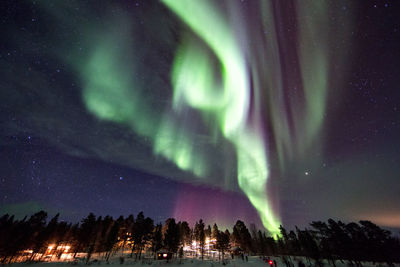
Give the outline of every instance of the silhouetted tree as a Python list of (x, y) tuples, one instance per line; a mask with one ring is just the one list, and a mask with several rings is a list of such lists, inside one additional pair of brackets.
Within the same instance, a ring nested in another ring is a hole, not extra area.
[(190, 228), (188, 223), (185, 221), (177, 223), (179, 224), (180, 238), (181, 238), (180, 242), (182, 245), (183, 246), (190, 245), (192, 242), (192, 237), (191, 232), (192, 232)]
[(267, 250), (266, 241), (262, 232), (260, 231), (262, 230), (258, 230), (256, 238), (256, 246), (258, 249), (257, 251), (260, 255), (265, 256), (267, 252)]
[(215, 222), (212, 228), (212, 231), (211, 238), (216, 239), (217, 239), (217, 238), (219, 231), (218, 227), (216, 223)]
[(88, 263), (92, 254), (94, 249), (94, 245), (96, 234), (95, 230), (96, 224), (96, 216), (92, 213), (90, 213), (87, 217), (82, 220), (82, 224), (81, 224), (79, 233), (78, 235), (79, 245), (82, 250), (87, 253), (86, 263)]
[[(321, 252), (321, 256), (331, 262), (334, 267), (336, 267), (335, 261), (336, 262), (335, 254), (332, 240), (333, 240), (329, 229), (326, 223), (325, 222), (317, 221), (313, 221), (313, 222), (309, 224), (316, 230), (315, 233), (316, 237), (319, 241), (320, 250)], [(300, 254), (301, 256), (301, 251)]]
[(273, 255), (277, 255), (278, 251), (277, 245), (275, 241), (272, 237), (266, 237), (265, 235), (265, 241), (267, 248), (268, 253), (267, 254)]
[(44, 230), (46, 224), (47, 214), (47, 213), (43, 211), (39, 211), (31, 216), (29, 220), (28, 219), (28, 224), (30, 228), (29, 235), (30, 240), (29, 243), (29, 247), (31, 247), (33, 251), (30, 261), (32, 261), (36, 255), (44, 245), (46, 238), (46, 234)]
[(202, 219), (200, 219), (199, 222), (196, 222), (194, 230), (194, 234), (195, 238), (198, 243), (200, 248), (201, 258), (203, 261), (204, 257), (205, 239), (205, 225)]
[(120, 226), (119, 235), (119, 237), (122, 242), (122, 251), (124, 251), (126, 245), (129, 239), (130, 240), (132, 237), (131, 232), (133, 227), (134, 221), (134, 216), (131, 214), (124, 220)]
[(224, 261), (224, 255), (225, 251), (229, 249), (229, 243), (230, 241), (228, 233), (225, 233), (221, 231), (218, 231), (216, 241), (216, 247), (221, 255), (222, 253), (222, 261)]
[(204, 233), (205, 231), (205, 238), (207, 238), (211, 239), (212, 230), (210, 225), (208, 225), (206, 229), (205, 227)]
[(157, 224), (154, 229), (152, 235), (151, 242), (152, 246), (152, 250), (156, 255), (156, 252), (162, 248), (162, 226), (161, 224)]
[(136, 253), (136, 259), (141, 258), (141, 254), (145, 244), (148, 240), (150, 240), (152, 232), (154, 227), (153, 221), (150, 217), (145, 218), (142, 211), (137, 216), (132, 229), (132, 238), (134, 242), (134, 246), (132, 248), (132, 254), (134, 250), (138, 251), (140, 253)]
[(310, 259), (310, 258), (314, 260), (315, 264), (315, 265), (322, 266), (321, 257), (320, 251), (316, 239), (315, 241), (314, 237), (309, 230), (305, 229), (304, 231), (298, 231), (298, 238), (301, 245), (303, 249), (304, 255), (305, 253), (306, 258)]
[(243, 221), (238, 220), (235, 225), (234, 225), (232, 234), (234, 242), (240, 246), (244, 251), (249, 252), (251, 249), (251, 236), (248, 229)]
[[(29, 219), (15, 220), (13, 216), (3, 214), (0, 218), (0, 262), (4, 264), (16, 261), (25, 250), (33, 250), (31, 256), (24, 256), (26, 260), (40, 259), (37, 255), (46, 255), (48, 246), (52, 245), (56, 248), (64, 243), (72, 246), (70, 253), (87, 252), (86, 262), (89, 263), (92, 253), (97, 252), (102, 253), (108, 262), (112, 253), (118, 248), (124, 248), (126, 242), (132, 238), (135, 243), (131, 253), (136, 250), (137, 258), (141, 258), (141, 254), (147, 242), (151, 241), (151, 249), (154, 253), (163, 246), (163, 241), (166, 248), (176, 254), (179, 248), (181, 257), (183, 253), (183, 245), (191, 243), (192, 237), (198, 242), (203, 259), (206, 236), (216, 240), (215, 247), (224, 259), (224, 253), (230, 245), (239, 246), (246, 251), (251, 251), (260, 255), (283, 255), (289, 265), (291, 255), (304, 256), (311, 265), (310, 259), (314, 260), (315, 265), (322, 265), (322, 259), (327, 259), (333, 266), (337, 260), (347, 260), (351, 264), (360, 266), (362, 262), (367, 261), (386, 263), (390, 266), (400, 261), (400, 240), (370, 221), (365, 221), (345, 223), (329, 219), (327, 223), (316, 221), (310, 224), (312, 228), (301, 230), (295, 226), (296, 231), (287, 231), (282, 225), (279, 239), (275, 240), (264, 233), (256, 230), (253, 224), (249, 231), (241, 220), (236, 222), (231, 236), (228, 230), (220, 232), (216, 224), (206, 229), (202, 220), (197, 222), (192, 232), (187, 222), (176, 223), (173, 217), (167, 220), (163, 228), (160, 223), (154, 230), (153, 220), (139, 213), (135, 221), (132, 215), (125, 219), (121, 216), (115, 221), (111, 216), (97, 217), (92, 212), (78, 224), (73, 225), (59, 220), (58, 214), (46, 224), (47, 212), (41, 211), (32, 215)], [(61, 257), (63, 249), (50, 252), (57, 258)], [(119, 237), (122, 245), (115, 247)]]
[(169, 252), (176, 253), (178, 253), (177, 252), (179, 245), (180, 238), (179, 233), (179, 228), (175, 221), (175, 219), (170, 219), (168, 220), (167, 221), (166, 230), (164, 239), (164, 243)]
[(116, 221), (114, 221), (109, 228), (105, 243), (105, 249), (107, 252), (106, 257), (107, 263), (109, 260), (111, 253), (114, 246), (118, 240), (118, 234), (120, 226), (118, 222)]

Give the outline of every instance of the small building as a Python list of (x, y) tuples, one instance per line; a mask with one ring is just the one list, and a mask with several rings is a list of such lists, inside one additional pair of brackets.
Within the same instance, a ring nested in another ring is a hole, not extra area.
[(244, 251), (239, 247), (235, 247), (231, 248), (231, 253), (234, 255), (240, 255), (244, 253)]
[(157, 252), (157, 260), (168, 260), (172, 258), (173, 253), (169, 252), (166, 250), (162, 249)]

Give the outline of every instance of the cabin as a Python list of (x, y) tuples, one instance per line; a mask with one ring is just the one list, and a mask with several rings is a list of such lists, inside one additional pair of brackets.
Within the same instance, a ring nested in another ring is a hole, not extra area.
[(168, 260), (172, 258), (173, 253), (169, 252), (166, 250), (162, 249), (157, 252), (157, 260)]
[(244, 251), (239, 247), (233, 247), (232, 249), (231, 247), (231, 252), (232, 254), (238, 256), (236, 255), (240, 255), (244, 253)]

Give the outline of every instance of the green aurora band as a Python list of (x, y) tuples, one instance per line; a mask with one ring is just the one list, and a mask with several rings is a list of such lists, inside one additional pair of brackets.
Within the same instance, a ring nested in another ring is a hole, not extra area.
[[(221, 137), (235, 148), (237, 164), (237, 183), (258, 212), (264, 227), (272, 234), (279, 234), (280, 217), (273, 209), (267, 193), (267, 182), (270, 174), (266, 140), (263, 123), (269, 119), (279, 164), (282, 170), (285, 162), (305, 153), (310, 148), (319, 150), (319, 136), (323, 122), (327, 98), (328, 48), (326, 5), (325, 1), (296, 2), (299, 27), (297, 52), (301, 71), (301, 87), (304, 92), (304, 100), (292, 99), (289, 103), (285, 102), (283, 81), (285, 77), (281, 70), (282, 60), (279, 56), (279, 47), (271, 1), (259, 1), (259, 28), (268, 29), (269, 38), (267, 43), (256, 30), (244, 28), (238, 8), (233, 4), (224, 14), (214, 1), (164, 0), (162, 1), (187, 27), (175, 53), (171, 74), (173, 92), (171, 105), (162, 114), (152, 107), (151, 100), (146, 96), (147, 85), (132, 73), (139, 72), (132, 63), (137, 61), (131, 45), (136, 43), (128, 27), (115, 32), (109, 29), (91, 39), (92, 49), (87, 59), (70, 61), (81, 77), (83, 84), (83, 100), (88, 110), (99, 118), (125, 125), (138, 135), (149, 140), (154, 154), (161, 156), (182, 170), (193, 174), (201, 181), (211, 177), (212, 169), (207, 154), (207, 148), (202, 147), (201, 136), (195, 127), (191, 127), (185, 114), (190, 111), (199, 113), (204, 124), (208, 127), (207, 142), (217, 148)], [(125, 25), (129, 19), (121, 17), (112, 25)], [(253, 38), (256, 45), (247, 44)], [(231, 176), (229, 172), (220, 175)]]
[[(248, 124), (247, 120), (249, 109), (249, 84), (245, 61), (238, 42), (230, 28), (210, 2), (164, 1), (167, 5), (179, 15), (204, 41), (216, 55), (221, 64), (221, 70), (216, 70), (210, 54), (189, 35), (181, 44), (177, 51), (172, 73), (173, 91), (173, 112), (178, 113), (182, 112), (188, 107), (204, 113), (204, 118), (215, 117), (215, 122), (225, 138), (236, 147), (238, 184), (259, 213), (263, 224), (272, 233), (278, 233), (279, 221), (274, 214), (267, 199), (266, 188), (268, 169), (260, 117)], [(115, 68), (116, 65), (123, 66), (124, 61), (120, 46), (116, 46), (109, 40), (122, 39), (117, 36), (108, 36), (103, 40), (97, 40), (98, 44), (81, 72), (84, 82), (83, 98), (88, 109), (99, 118), (129, 125), (137, 134), (150, 138), (154, 145), (153, 150), (156, 155), (161, 155), (176, 164), (180, 169), (191, 172), (199, 177), (207, 176), (207, 164), (204, 153), (194, 148), (195, 137), (176, 121), (176, 115), (169, 116), (168, 113), (155, 124), (156, 116), (145, 103), (144, 98), (135, 87), (142, 87), (139, 81), (135, 81), (129, 73), (132, 69), (128, 67)], [(222, 81), (219, 81), (214, 72), (222, 72)], [(208, 20), (208, 27), (204, 27), (201, 22)], [(211, 33), (208, 29), (210, 26), (215, 29)], [(200, 10), (191, 14), (191, 9)], [(120, 33), (122, 37), (128, 33)], [(183, 16), (190, 13), (191, 16)]]
[(273, 213), (268, 201), (266, 191), (266, 184), (268, 176), (268, 169), (264, 143), (262, 135), (258, 134), (261, 130), (260, 121), (256, 120), (248, 125), (247, 121), (250, 97), (250, 85), (244, 55), (232, 29), (218, 12), (211, 2), (203, 1), (178, 1), (164, 0), (163, 2), (175, 12), (213, 51), (221, 64), (222, 81), (220, 82), (214, 78), (212, 62), (207, 55), (195, 41), (184, 41), (177, 53), (173, 71), (174, 103), (179, 111), (179, 105), (186, 104), (193, 108), (206, 112), (210, 112), (218, 118), (217, 122), (225, 138), (235, 145), (238, 162), (237, 170), (239, 186), (259, 213), (263, 224), (271, 233), (275, 234), (279, 233), (279, 222)]

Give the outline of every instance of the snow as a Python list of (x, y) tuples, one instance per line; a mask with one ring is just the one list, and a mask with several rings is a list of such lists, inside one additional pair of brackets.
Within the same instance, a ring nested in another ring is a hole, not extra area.
[[(248, 262), (244, 261), (240, 258), (231, 259), (231, 258), (226, 259), (226, 263), (225, 265), (221, 262), (215, 259), (203, 259), (205, 260), (197, 259), (173, 259), (168, 262), (164, 260), (155, 260), (152, 258), (146, 258), (142, 260), (135, 261), (135, 258), (124, 257), (124, 263), (121, 264), (118, 256), (113, 257), (108, 264), (98, 256), (94, 255), (91, 259), (90, 265), (98, 266), (121, 267), (125, 265), (137, 267), (148, 267), (152, 266), (157, 267), (223, 267), (269, 267), (269, 264), (265, 262), (258, 256), (250, 256)], [(49, 262), (34, 263), (32, 264), (38, 267), (57, 267), (80, 266), (87, 266), (83, 260), (76, 262)], [(293, 266), (298, 266), (297, 261), (301, 260), (306, 266), (310, 266), (305, 258), (299, 257), (297, 258), (292, 256), (290, 258), (293, 263)], [(277, 267), (285, 266), (281, 257), (270, 257), (271, 260), (275, 260), (277, 263)], [(363, 267), (382, 266), (378, 264), (374, 264), (371, 262), (362, 262)], [(336, 261), (336, 266), (341, 267), (350, 266), (345, 262)], [(14, 263), (14, 267), (23, 267), (31, 264), (23, 263)], [(329, 266), (325, 260), (324, 262), (324, 266)], [(310, 265), (314, 266), (313, 260)], [(395, 264), (395, 266), (400, 266), (399, 264)]]

